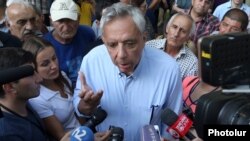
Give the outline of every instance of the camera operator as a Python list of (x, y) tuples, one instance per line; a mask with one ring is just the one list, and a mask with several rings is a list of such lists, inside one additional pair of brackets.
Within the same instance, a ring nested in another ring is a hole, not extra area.
[[(183, 87), (183, 97), (184, 103), (186, 107), (191, 109), (193, 114), (195, 112), (196, 104), (197, 100), (203, 95), (219, 90), (221, 89), (219, 87), (215, 87), (206, 83), (203, 81), (202, 81), (200, 77), (196, 76), (189, 76), (185, 78), (184, 79), (182, 83)], [(224, 16), (220, 24), (218, 33), (221, 34), (223, 34), (235, 32), (242, 32), (246, 31), (247, 28), (248, 18), (245, 12), (239, 9), (230, 9)], [(200, 66), (199, 69), (201, 69)]]

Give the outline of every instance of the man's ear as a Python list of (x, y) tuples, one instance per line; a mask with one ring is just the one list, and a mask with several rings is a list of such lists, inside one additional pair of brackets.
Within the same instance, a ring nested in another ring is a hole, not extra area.
[(3, 90), (7, 93), (16, 93), (16, 89), (13, 87), (13, 83), (6, 83), (8, 84), (3, 84), (2, 86)]
[(104, 37), (102, 32), (101, 38), (103, 42), (104, 44), (105, 42), (105, 37)]

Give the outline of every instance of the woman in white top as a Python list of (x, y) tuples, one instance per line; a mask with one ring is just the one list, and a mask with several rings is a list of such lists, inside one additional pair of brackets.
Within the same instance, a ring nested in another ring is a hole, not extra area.
[(30, 100), (32, 106), (38, 113), (40, 117), (43, 121), (48, 132), (55, 140), (59, 140), (63, 137), (66, 132), (71, 130), (81, 125), (80, 124), (75, 114), (72, 99), (73, 89), (72, 89), (70, 81), (67, 77), (65, 73), (61, 72), (60, 73), (57, 57), (53, 46), (47, 41), (41, 38), (33, 37), (26, 41), (23, 45), (23, 49), (31, 52), (34, 56), (35, 61), (36, 69), (38, 73), (43, 79), (40, 90), (40, 95), (37, 97)]

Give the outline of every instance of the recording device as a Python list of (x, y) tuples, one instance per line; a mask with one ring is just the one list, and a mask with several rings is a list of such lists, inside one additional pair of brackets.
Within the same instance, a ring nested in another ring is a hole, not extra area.
[(192, 140), (196, 138), (190, 131), (189, 133), (190, 128), (192, 127), (193, 121), (188, 117), (184, 114), (181, 114), (178, 118), (178, 115), (170, 109), (166, 108), (162, 113), (161, 115), (161, 119), (163, 123), (169, 126), (170, 127), (166, 130), (176, 139), (180, 139), (184, 137), (184, 136), (188, 138), (190, 140)]
[(107, 114), (105, 110), (104, 110), (100, 107), (98, 107), (93, 113), (91, 117), (84, 125), (84, 126), (88, 127), (95, 133), (96, 131), (95, 126), (96, 126), (102, 122), (107, 116)]
[(33, 75), (34, 73), (34, 68), (30, 65), (23, 65), (25, 66), (21, 66), (0, 71), (0, 84), (5, 84), (11, 82), (16, 81), (22, 78)]
[(216, 86), (231, 86), (236, 85), (249, 84), (250, 72), (250, 35), (247, 33), (238, 32), (240, 33), (233, 33), (221, 35), (217, 35), (204, 37), (199, 39), (198, 43), (199, 51), (199, 58), (201, 70), (201, 76), (203, 81), (211, 85)]
[(161, 141), (160, 138), (160, 134), (158, 129), (156, 129), (154, 125), (147, 125), (143, 126), (143, 127), (140, 132), (141, 132), (140, 135), (140, 141)]
[(94, 141), (94, 135), (90, 128), (89, 128), (85, 126), (81, 126), (77, 128), (71, 133), (70, 137), (70, 141)]
[(112, 126), (112, 124), (109, 128), (110, 131), (111, 129), (111, 134), (108, 140), (109, 141), (123, 141), (124, 137), (124, 130), (120, 127)]
[(250, 81), (250, 34), (246, 33), (230, 33), (232, 34), (219, 35), (204, 37), (199, 40), (199, 57), (200, 61), (201, 71), (202, 80), (207, 83), (214, 86), (218, 86), (223, 87), (221, 91), (212, 92), (208, 94), (201, 96), (198, 101), (195, 113), (194, 122), (194, 126), (196, 130), (199, 137), (204, 138), (206, 130), (203, 128), (207, 125), (249, 125), (250, 121), (250, 91), (249, 87)]

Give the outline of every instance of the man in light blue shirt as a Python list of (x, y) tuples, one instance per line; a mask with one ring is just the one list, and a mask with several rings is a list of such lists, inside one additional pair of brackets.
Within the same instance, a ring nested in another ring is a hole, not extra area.
[(216, 7), (215, 11), (213, 13), (214, 16), (218, 17), (220, 21), (221, 21), (226, 12), (231, 9), (236, 8), (240, 9), (246, 12), (249, 17), (250, 13), (250, 8), (247, 4), (243, 3), (243, 0), (231, 0), (227, 2), (220, 5)]
[(129, 5), (125, 5), (121, 3), (116, 3), (110, 7), (106, 8), (102, 16), (100, 25), (102, 32), (102, 37), (104, 44), (97, 47), (90, 51), (83, 59), (74, 94), (74, 104), (76, 111), (79, 115), (90, 116), (94, 109), (99, 105), (106, 110), (108, 116), (102, 123), (97, 126), (97, 131), (106, 131), (111, 125), (123, 128), (124, 132), (124, 140), (129, 141), (136, 141), (140, 140), (140, 131), (143, 126), (149, 124), (158, 125), (161, 129), (161, 133), (164, 138), (173, 139), (166, 131), (167, 126), (161, 123), (160, 116), (163, 109), (169, 108), (178, 114), (182, 111), (182, 94), (180, 70), (175, 60), (171, 57), (160, 50), (150, 47), (145, 46), (146, 37), (145, 30), (145, 22), (144, 17), (138, 9)]

